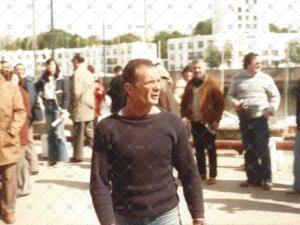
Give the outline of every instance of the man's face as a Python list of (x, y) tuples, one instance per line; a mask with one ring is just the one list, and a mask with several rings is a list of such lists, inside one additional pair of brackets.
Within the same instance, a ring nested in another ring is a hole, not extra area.
[(185, 72), (183, 75), (184, 80), (187, 81), (191, 80), (193, 76), (193, 72), (191, 72), (187, 71), (189, 72)]
[(206, 71), (205, 65), (204, 63), (198, 62), (196, 63), (195, 63), (191, 66), (193, 66), (193, 77), (195, 78), (199, 78), (205, 74), (205, 69)]
[(2, 72), (4, 75), (8, 73), (9, 71), (9, 67), (7, 63), (3, 63), (1, 67)]
[(137, 73), (139, 74), (136, 83), (132, 85), (132, 90), (130, 94), (129, 92), (129, 97), (133, 98), (133, 100), (138, 104), (136, 105), (151, 106), (158, 104), (159, 99), (160, 87), (160, 77), (155, 71), (155, 67), (150, 67), (142, 66), (139, 68), (137, 68)]
[(25, 76), (25, 67), (22, 65), (18, 65), (14, 68), (14, 72), (20, 76), (22, 78), (26, 77)]
[(261, 62), (259, 58), (258, 57), (254, 57), (256, 58), (253, 58), (251, 64), (250, 63), (247, 67), (247, 70), (252, 73), (256, 73), (260, 71), (261, 69)]
[(77, 69), (78, 68), (80, 64), (77, 59), (73, 59), (72, 62), (74, 69)]

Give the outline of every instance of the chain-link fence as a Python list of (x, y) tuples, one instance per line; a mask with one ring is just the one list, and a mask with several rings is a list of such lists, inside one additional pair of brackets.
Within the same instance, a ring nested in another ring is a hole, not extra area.
[[(174, 79), (178, 79), (183, 68), (197, 58), (207, 62), (210, 73), (220, 80), (225, 93), (234, 74), (242, 69), (244, 54), (253, 51), (260, 55), (264, 71), (271, 75), (279, 88), (282, 98), (280, 108), (273, 122), (280, 125), (294, 124), (295, 106), (295, 91), (298, 87), (300, 58), (300, 1), (292, 0), (203, 0), (168, 0), (164, 1), (152, 0), (105, 0), (101, 1), (91, 0), (0, 0), (0, 59), (6, 61), (10, 70), (16, 64), (21, 63), (25, 65), (27, 75), (38, 79), (44, 71), (46, 60), (52, 57), (56, 59), (64, 75), (71, 75), (73, 71), (72, 59), (75, 53), (82, 53), (86, 60), (86, 64), (95, 66), (97, 76), (106, 79), (111, 76), (116, 65), (124, 66), (131, 60), (137, 58), (146, 58), (163, 64), (171, 73)], [(89, 169), (89, 161), (77, 166), (71, 165), (52, 170), (43, 165), (39, 177), (33, 177), (31, 196), (18, 200), (17, 216), (18, 224), (98, 224), (93, 211), (88, 191)], [(274, 217), (267, 223), (276, 224), (287, 214), (287, 223), (296, 224), (295, 215), (300, 212), (299, 201), (284, 198), (278, 190), (267, 199), (261, 194), (244, 192), (237, 198), (246, 198), (240, 201), (231, 193), (224, 198), (221, 186), (205, 190), (208, 196), (216, 195), (220, 200), (209, 199), (206, 206), (209, 224), (244, 224), (243, 215), (254, 220), (246, 219), (247, 223), (264, 223), (264, 217)], [(231, 172), (227, 172), (231, 162), (237, 167), (237, 162), (223, 158), (226, 163), (222, 176), (236, 176)], [(190, 224), (190, 217), (183, 216), (187, 222), (183, 224)], [(236, 214), (243, 217), (237, 218), (231, 212), (242, 211)], [(86, 157), (90, 158), (90, 150), (86, 149)], [(187, 213), (186, 206), (182, 203), (183, 212)], [(255, 214), (251, 212), (251, 203), (255, 209)], [(229, 182), (224, 182), (227, 192)], [(240, 205), (236, 209), (233, 204)], [(237, 183), (233, 177), (232, 182)]]

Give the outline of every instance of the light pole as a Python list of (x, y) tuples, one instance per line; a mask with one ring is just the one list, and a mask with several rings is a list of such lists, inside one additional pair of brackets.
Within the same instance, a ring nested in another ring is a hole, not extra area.
[(288, 94), (289, 72), (289, 42), (287, 45), (286, 54), (286, 58), (285, 75), (284, 92), (284, 118), (286, 119), (288, 116)]
[(33, 70), (34, 74), (34, 78), (36, 78), (37, 74), (37, 64), (36, 49), (37, 49), (36, 46), (36, 37), (35, 20), (35, 0), (32, 0), (32, 24), (33, 24), (32, 26), (33, 30), (32, 28), (33, 34), (32, 43), (32, 47), (34, 55), (34, 68)]
[(54, 25), (53, 7), (53, 0), (50, 0), (50, 9), (51, 25), (51, 58), (54, 58), (55, 43), (56, 39), (55, 41)]

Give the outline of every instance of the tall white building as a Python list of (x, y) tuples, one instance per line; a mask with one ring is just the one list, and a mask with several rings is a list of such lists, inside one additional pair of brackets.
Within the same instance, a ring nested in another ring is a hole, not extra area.
[[(73, 72), (73, 68), (71, 60), (75, 53), (80, 53), (84, 55), (86, 65), (90, 64), (94, 66), (97, 74), (104, 75), (104, 70), (108, 73), (112, 73), (115, 66), (118, 65), (125, 66), (130, 60), (138, 58), (145, 58), (157, 62), (157, 47), (155, 43), (132, 42), (134, 43), (122, 43), (118, 45), (94, 46), (92, 46), (81, 48), (63, 49), (65, 48), (56, 49), (54, 58), (56, 59), (60, 66), (62, 72), (67, 75), (71, 75)], [(22, 63), (27, 67), (27, 72), (30, 76), (34, 74), (34, 52), (30, 50), (31, 51), (16, 50), (18, 51), (0, 51), (0, 59), (4, 59), (12, 66), (18, 63)], [(51, 49), (36, 50), (36, 68), (37, 74), (34, 75), (38, 78), (45, 69), (45, 61), (51, 57)]]
[(194, 59), (204, 59), (207, 46), (212, 45), (216, 46), (219, 50), (224, 52), (224, 47), (227, 43), (232, 45), (233, 49), (232, 54), (231, 65), (222, 65), (226, 68), (241, 68), (244, 55), (251, 51), (255, 52), (261, 55), (264, 67), (277, 66), (285, 62), (288, 43), (292, 40), (300, 39), (298, 33), (273, 33), (269, 32), (269, 24), (267, 12), (268, 0), (216, 0), (213, 6), (212, 29), (212, 35), (197, 35), (184, 38), (168, 39), (168, 66), (169, 70), (180, 70)]

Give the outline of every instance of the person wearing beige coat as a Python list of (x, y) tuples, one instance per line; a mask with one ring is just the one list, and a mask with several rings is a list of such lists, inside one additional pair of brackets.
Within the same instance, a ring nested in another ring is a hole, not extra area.
[(6, 81), (4, 77), (0, 74), (0, 146), (0, 173), (2, 177), (2, 186), (0, 202), (1, 202), (1, 212), (3, 215), (4, 220), (8, 223), (12, 223), (15, 221), (14, 214), (16, 202), (17, 180), (17, 170), (16, 164), (19, 158), (20, 153), (19, 146), (19, 132), (25, 121), (26, 117), (26, 113), (19, 87), (10, 82)]
[(71, 97), (70, 110), (71, 118), (73, 121), (73, 137), (75, 137), (73, 140), (73, 149), (74, 147), (72, 162), (79, 162), (83, 160), (83, 153), (84, 139), (87, 138), (91, 144), (92, 143), (93, 137), (93, 130), (94, 108), (94, 77), (84, 64), (84, 57), (80, 54), (75, 54), (72, 61), (74, 68), (74, 74), (70, 78), (70, 89)]

